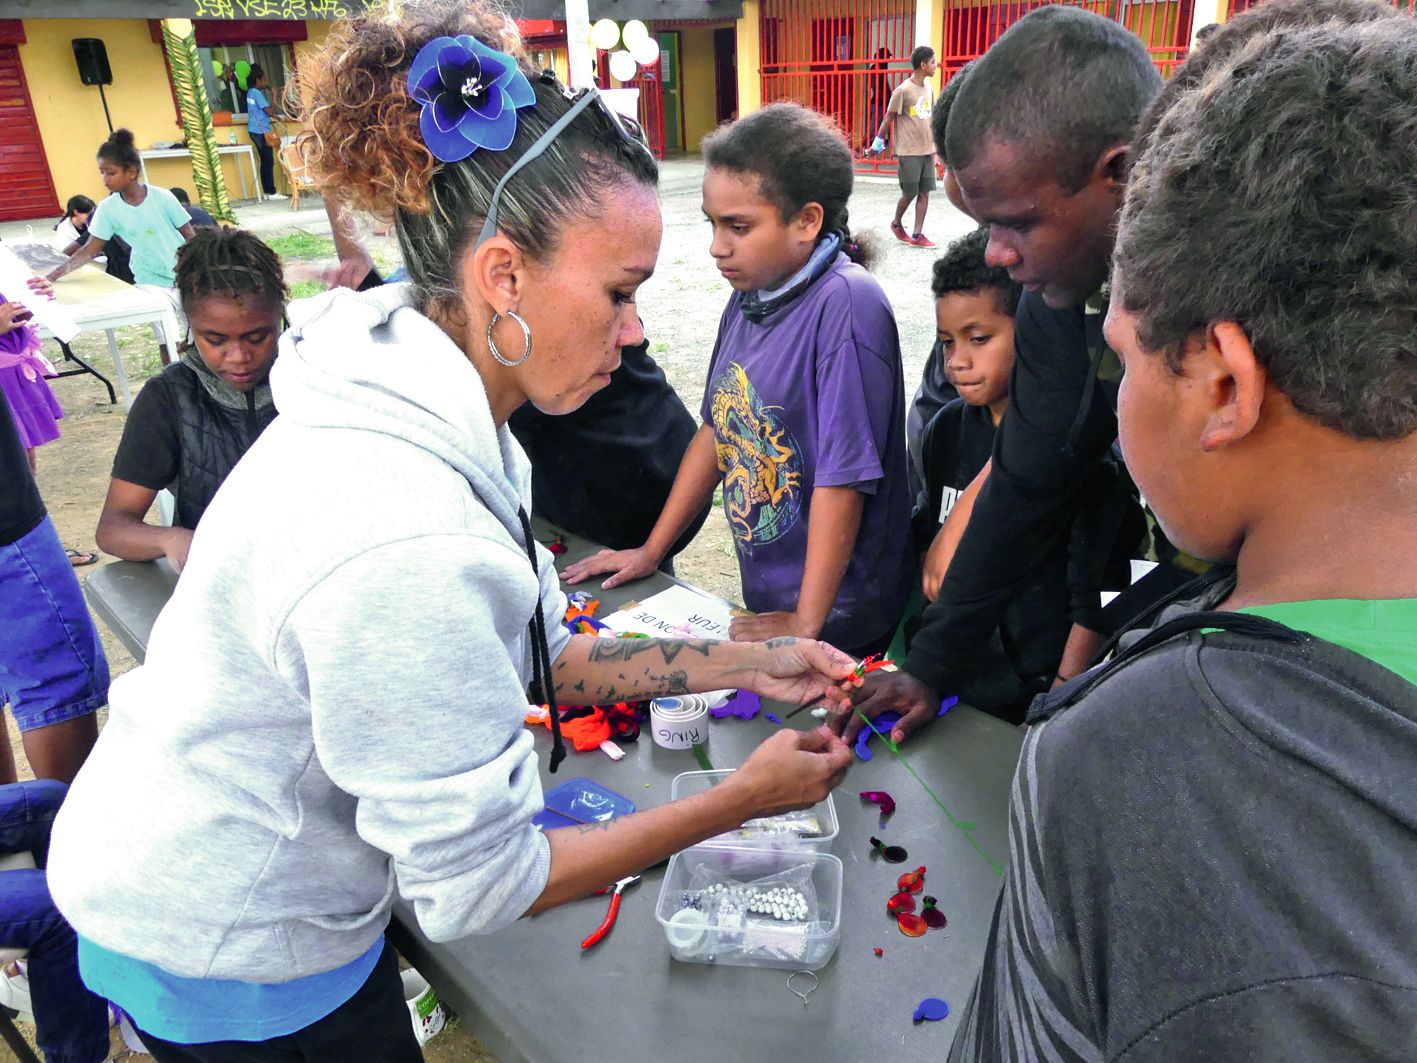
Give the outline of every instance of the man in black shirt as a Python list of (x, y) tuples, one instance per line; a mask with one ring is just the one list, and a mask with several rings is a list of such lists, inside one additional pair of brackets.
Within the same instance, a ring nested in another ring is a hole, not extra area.
[[(36, 777), (71, 782), (97, 738), (96, 709), (107, 701), (108, 666), (71, 564), (44, 507), (6, 401), (0, 393), (0, 633), (0, 705), (8, 703), (22, 734), (26, 756)], [(4, 729), (0, 725), (0, 782), (15, 782), (15, 767)]]
[[(1090, 467), (1115, 443), (1117, 363), (1102, 340), (1102, 291), (1108, 272), (1111, 240), (1123, 196), (1132, 130), (1162, 83), (1141, 40), (1109, 19), (1072, 8), (1049, 6), (1024, 17), (968, 71), (951, 111), (945, 137), (946, 157), (971, 214), (990, 229), (987, 259), (1025, 287), (1015, 322), (1016, 361), (1009, 408), (999, 430), (990, 464), (970, 488), (973, 512), (936, 602), (929, 607), (901, 672), (873, 674), (860, 694), (858, 707), (870, 717), (891, 709), (903, 714), (892, 735), (897, 742), (936, 714), (942, 694), (951, 692), (969, 672), (1012, 596), (1068, 530), (1070, 504)], [(1088, 657), (1104, 621), (1082, 616), (1064, 661)], [(855, 714), (833, 721), (850, 736), (863, 725)]]

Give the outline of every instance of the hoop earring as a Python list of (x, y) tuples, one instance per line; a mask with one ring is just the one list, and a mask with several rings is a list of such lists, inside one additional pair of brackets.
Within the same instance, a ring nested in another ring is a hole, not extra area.
[[(487, 328), (486, 337), (487, 345), (491, 354), (498, 363), (506, 367), (511, 368), (521, 365), (528, 360), (532, 352), (532, 337), (530, 328), (524, 319), (514, 311), (509, 311), (505, 316), (495, 312)], [(496, 344), (493, 333), (495, 325), (503, 316), (514, 320), (520, 327), (524, 335), (524, 350), (520, 358), (511, 361), (501, 353)]]

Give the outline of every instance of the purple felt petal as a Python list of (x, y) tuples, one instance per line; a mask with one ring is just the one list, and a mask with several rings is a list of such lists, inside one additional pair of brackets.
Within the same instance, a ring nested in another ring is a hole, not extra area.
[(479, 147), (495, 151), (505, 150), (513, 141), (517, 128), (516, 111), (506, 106), (494, 120), (486, 120), (471, 117), (460, 124), (460, 130), (465, 137)]
[(771, 713), (763, 713), (764, 719), (778, 725), (782, 725), (782, 720), (778, 715)]
[(467, 107), (460, 96), (450, 90), (443, 90), (437, 94), (425, 112), (432, 115), (434, 124), (441, 134), (455, 133), (459, 123), (467, 112)]
[(892, 815), (896, 809), (896, 801), (885, 791), (864, 791), (859, 794), (862, 799), (879, 806), (883, 815)]
[(430, 106), (422, 109), (420, 117), (420, 128), (424, 142), (435, 157), (444, 162), (455, 162), (467, 158), (478, 146), (473, 144), (456, 129), (449, 131), (440, 130), (433, 115), (434, 108)]
[(740, 690), (723, 705), (709, 709), (711, 716), (716, 719), (722, 719), (731, 716), (746, 720), (752, 720), (762, 709), (760, 696), (749, 690)]
[(422, 90), (426, 97), (431, 99), (431, 94), (441, 84), (438, 73), (438, 60), (443, 50), (449, 45), (456, 46), (457, 42), (453, 38), (444, 36), (430, 41), (419, 51), (410, 67), (407, 83), (411, 96)]

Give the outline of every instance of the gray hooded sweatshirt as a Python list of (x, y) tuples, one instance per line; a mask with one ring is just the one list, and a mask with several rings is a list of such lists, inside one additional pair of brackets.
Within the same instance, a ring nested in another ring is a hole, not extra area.
[(436, 941), (496, 930), (522, 915), (546, 885), (549, 845), (530, 821), (543, 802), (532, 738), (523, 725), (531, 667), (530, 619), (540, 596), (554, 660), (570, 637), (556, 620), (566, 607), (549, 553), (538, 546), (539, 582), (525, 551), (518, 507), (530, 508), (530, 468), (508, 429), (495, 429), (481, 377), (446, 335), (413, 307), (409, 287), (395, 284), (368, 293), (332, 292), (296, 305), (271, 378), (280, 415), (228, 477), (202, 521), (176, 592), (153, 628), (146, 664), (113, 683), (110, 720), (55, 823), (48, 879), (57, 904), (82, 937), (179, 975), (272, 983), (332, 970), (364, 954), (385, 928), (396, 889), (414, 907), (424, 933)]

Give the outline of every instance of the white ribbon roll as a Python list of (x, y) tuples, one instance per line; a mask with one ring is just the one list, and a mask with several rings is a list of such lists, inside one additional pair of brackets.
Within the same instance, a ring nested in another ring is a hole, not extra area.
[(708, 701), (700, 695), (693, 694), (680, 697), (666, 697), (655, 699), (650, 704), (650, 722), (654, 743), (666, 749), (685, 750), (708, 740)]

